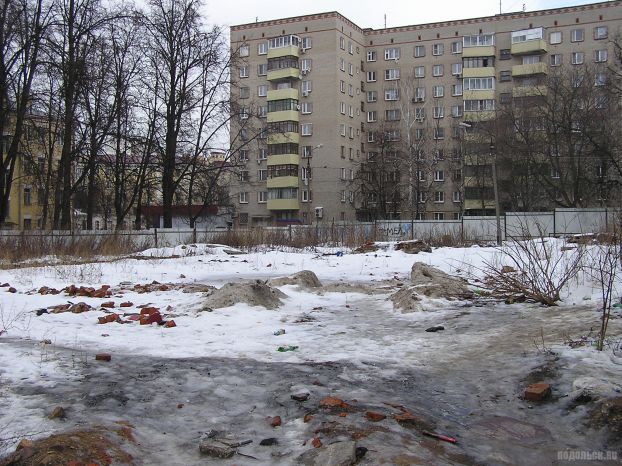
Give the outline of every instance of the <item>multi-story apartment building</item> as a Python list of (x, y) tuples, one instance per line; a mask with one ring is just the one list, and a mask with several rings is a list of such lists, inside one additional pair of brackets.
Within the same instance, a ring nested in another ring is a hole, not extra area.
[(496, 142), (479, 140), (480, 150), (466, 151), (475, 129), (494, 119), (499, 107), (509, 101), (541, 94), (545, 77), (561, 64), (578, 65), (588, 62), (605, 67), (614, 53), (611, 39), (622, 32), (622, 1), (613, 1), (580, 6), (374, 30), (359, 27), (337, 12), (333, 12), (233, 26), (231, 30), (231, 48), (239, 57), (234, 66), (231, 100), (244, 119), (256, 108), (260, 123), (256, 139), (245, 133), (240, 158), (243, 167), (232, 193), (237, 213), (237, 223), (242, 226), (294, 222), (303, 223), (362, 220), (377, 218), (454, 219), (464, 215), (490, 214), (495, 209), (489, 177)]

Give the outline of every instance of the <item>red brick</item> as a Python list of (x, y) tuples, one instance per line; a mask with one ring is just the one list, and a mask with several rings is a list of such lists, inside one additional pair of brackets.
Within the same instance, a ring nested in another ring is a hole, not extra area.
[(159, 313), (159, 308), (153, 307), (143, 307), (140, 312), (141, 315), (149, 315), (154, 313), (157, 312)]
[(111, 355), (107, 353), (100, 353), (95, 356), (95, 359), (99, 361), (111, 361)]
[(149, 325), (153, 323), (158, 323), (162, 322), (162, 317), (160, 313), (156, 311), (150, 314), (145, 314), (141, 315), (140, 320), (140, 325)]
[(282, 420), (280, 416), (276, 416), (272, 418), (270, 424), (272, 427), (276, 427), (281, 426), (282, 422)]
[(131, 302), (122, 302), (120, 305), (120, 307), (124, 308), (127, 307), (132, 307), (133, 305), (133, 303)]
[(525, 390), (524, 395), (524, 399), (528, 401), (541, 401), (546, 399), (550, 396), (551, 392), (551, 388), (550, 384), (544, 383), (536, 383), (528, 386)]
[(176, 326), (176, 324), (174, 320), (169, 320), (171, 321), (167, 321), (164, 325), (164, 327), (169, 328), (177, 327)]
[(339, 417), (347, 417), (347, 414), (349, 414), (345, 412), (341, 412), (340, 414), (339, 412)]
[(105, 302), (100, 305), (103, 308), (114, 308), (115, 306), (115, 305), (114, 301), (107, 301), (109, 302)]
[(385, 415), (381, 413), (371, 411), (367, 411), (369, 412), (366, 412), (366, 417), (370, 420), (374, 422), (378, 422), (383, 420), (386, 419), (386, 415)]
[(331, 408), (339, 408), (346, 409), (350, 406), (342, 400), (338, 398), (329, 396), (323, 399), (319, 402), (320, 407)]
[(306, 414), (303, 419), (304, 423), (307, 423), (313, 420), (314, 416), (311, 414)]
[(314, 437), (316, 438), (313, 438), (312, 443), (313, 447), (318, 448), (322, 447), (322, 443), (320, 439), (318, 437)]

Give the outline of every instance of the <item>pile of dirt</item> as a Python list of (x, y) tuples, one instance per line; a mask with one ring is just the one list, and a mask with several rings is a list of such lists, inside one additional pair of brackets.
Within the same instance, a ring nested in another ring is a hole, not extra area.
[(589, 417), (588, 424), (590, 427), (597, 428), (604, 428), (608, 433), (610, 441), (616, 445), (622, 445), (622, 396), (618, 396), (618, 397), (606, 399), (597, 405), (592, 411)]
[(426, 243), (422, 240), (412, 240), (406, 241), (398, 242), (395, 247), (396, 250), (400, 250), (405, 253), (412, 254), (417, 254), (420, 252), (424, 252), (431, 253), (432, 251), (431, 247)]
[(262, 306), (268, 309), (276, 309), (282, 304), (281, 299), (288, 297), (279, 290), (270, 286), (265, 282), (261, 280), (254, 281), (238, 283), (229, 283), (209, 294), (204, 304), (212, 309), (227, 307), (240, 303), (245, 303), (251, 306)]
[(74, 465), (101, 464), (134, 465), (134, 458), (121, 447), (125, 444), (134, 443), (132, 427), (128, 424), (108, 428), (100, 427), (52, 435), (46, 438), (34, 441), (23, 439), (17, 447), (15, 452), (4, 459), (0, 460), (0, 466), (30, 466), (53, 465)]
[(391, 296), (395, 308), (401, 309), (404, 312), (413, 312), (423, 310), (422, 302), (422, 297), (434, 299), (443, 299), (452, 300), (457, 299), (464, 300), (473, 298), (473, 292), (468, 289), (466, 281), (459, 277), (454, 277), (436, 268), (421, 262), (417, 262), (413, 264), (411, 271), (411, 282), (410, 286), (402, 288)]
[(308, 270), (304, 270), (288, 277), (274, 278), (268, 281), (269, 286), (297, 285), (301, 289), (312, 289), (321, 288), (322, 284), (314, 272)]

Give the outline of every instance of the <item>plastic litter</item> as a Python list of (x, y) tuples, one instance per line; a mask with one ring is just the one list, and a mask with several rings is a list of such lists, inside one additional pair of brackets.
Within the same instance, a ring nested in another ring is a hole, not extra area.
[(279, 346), (277, 349), (278, 352), (283, 352), (294, 351), (298, 349), (300, 347), (292, 345), (287, 345), (289, 346)]
[(285, 329), (279, 329), (273, 333), (275, 334), (273, 335), (277, 336), (282, 335), (286, 333)]

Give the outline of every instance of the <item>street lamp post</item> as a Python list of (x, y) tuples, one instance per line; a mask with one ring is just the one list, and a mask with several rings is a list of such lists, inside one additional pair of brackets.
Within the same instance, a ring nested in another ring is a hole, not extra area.
[(309, 153), (307, 156), (307, 190), (307, 212), (308, 216), (307, 220), (309, 225), (313, 224), (312, 223), (311, 210), (312, 197), (311, 199), (311, 181), (312, 177), (311, 166), (311, 158), (315, 150), (323, 147), (323, 143), (321, 143), (311, 148)]
[(494, 143), (491, 137), (490, 146), (490, 152), (492, 167), (492, 175), (494, 198), (495, 205), (496, 227), (496, 241), (498, 246), (502, 245), (501, 227), (500, 220), (500, 209), (498, 189), (498, 185), (496, 161), (497, 157)]

